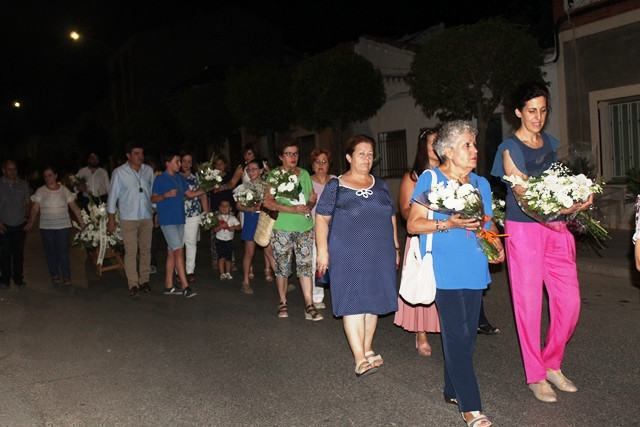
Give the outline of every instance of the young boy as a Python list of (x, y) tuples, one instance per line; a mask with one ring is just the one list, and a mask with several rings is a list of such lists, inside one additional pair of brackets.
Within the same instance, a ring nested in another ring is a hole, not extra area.
[[(195, 296), (196, 292), (189, 287), (186, 276), (183, 241), (185, 220), (184, 205), (185, 196), (189, 198), (198, 197), (206, 193), (201, 190), (190, 190), (186, 178), (180, 172), (181, 161), (178, 152), (168, 151), (162, 154), (161, 159), (165, 166), (165, 172), (157, 177), (153, 182), (151, 202), (156, 205), (159, 224), (167, 242), (167, 252), (164, 294), (184, 295), (187, 299)], [(173, 285), (173, 275), (174, 269), (178, 274), (183, 289)]]
[(220, 221), (219, 225), (212, 230), (216, 233), (215, 244), (218, 257), (218, 268), (220, 272), (220, 281), (233, 279), (230, 273), (232, 267), (233, 245), (234, 232), (241, 229), (240, 223), (231, 211), (231, 206), (230, 202), (226, 200), (221, 200), (219, 207), (219, 213), (218, 217)]

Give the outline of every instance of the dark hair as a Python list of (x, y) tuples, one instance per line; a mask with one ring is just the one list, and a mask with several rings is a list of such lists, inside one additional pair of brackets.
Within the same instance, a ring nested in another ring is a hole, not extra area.
[(511, 103), (512, 109), (517, 109), (521, 111), (529, 100), (540, 97), (544, 97), (548, 104), (549, 98), (549, 93), (545, 86), (535, 82), (528, 82), (520, 85), (511, 93)]
[(135, 141), (129, 141), (125, 146), (125, 152), (131, 154), (134, 149), (139, 148), (144, 150), (144, 148), (142, 144)]
[(252, 159), (254, 160), (249, 161), (246, 166), (248, 167), (249, 165), (254, 164), (260, 169), (264, 169), (264, 164), (262, 160), (258, 159)]
[(278, 156), (282, 156), (284, 152), (284, 150), (288, 147), (298, 147), (298, 141), (294, 138), (285, 138), (278, 143)]
[(228, 172), (229, 168), (229, 162), (227, 158), (223, 154), (219, 154), (214, 157), (213, 164), (212, 166), (215, 167), (215, 162), (216, 164), (219, 160), (220, 161), (224, 162), (225, 165), (224, 172)]
[(191, 151), (187, 149), (184, 149), (179, 152), (179, 156), (182, 162), (183, 157), (188, 155), (192, 157), (192, 165), (190, 169), (190, 172), (193, 173), (195, 172), (195, 159)]
[(426, 128), (421, 131), (419, 135), (417, 146), (416, 154), (412, 168), (409, 170), (412, 172), (411, 176), (412, 180), (414, 176), (419, 176), (425, 170), (429, 167), (428, 146), (428, 140), (429, 136), (433, 135), (437, 135), (438, 130), (441, 126), (441, 123), (432, 128)]
[(2, 161), (2, 169), (4, 169), (6, 168), (8, 163), (13, 163), (16, 167), (17, 168), (17, 163), (13, 160), (9, 159)]
[(44, 176), (44, 172), (47, 170), (48, 170), (52, 171), (54, 175), (57, 175), (57, 171), (54, 167), (50, 165), (46, 165), (42, 170)]
[(259, 152), (255, 144), (251, 143), (246, 143), (243, 147), (241, 153), (241, 154), (244, 159), (244, 155), (249, 151), (253, 152), (255, 158), (259, 158)]
[(357, 134), (348, 139), (345, 146), (345, 150), (346, 154), (351, 155), (353, 154), (356, 145), (360, 143), (370, 143), (375, 153), (375, 141), (370, 137), (366, 135), (362, 134)]
[(310, 154), (310, 163), (314, 163), (317, 158), (321, 155), (323, 154), (327, 156), (328, 163), (330, 164), (332, 160), (332, 156), (331, 152), (325, 149), (318, 148), (313, 150)]
[(170, 149), (168, 150), (163, 151), (160, 157), (162, 165), (166, 167), (166, 163), (171, 161), (175, 156), (180, 157), (179, 153), (176, 150)]

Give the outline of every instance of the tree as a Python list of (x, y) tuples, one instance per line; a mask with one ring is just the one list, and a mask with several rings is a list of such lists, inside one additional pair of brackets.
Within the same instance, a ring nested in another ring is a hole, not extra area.
[(193, 145), (202, 155), (206, 146), (213, 145), (214, 149), (221, 148), (226, 138), (234, 132), (237, 128), (231, 115), (225, 105), (225, 89), (222, 83), (215, 82), (193, 87), (186, 91), (180, 101), (178, 118), (188, 145)]
[(486, 136), (489, 123), (497, 107), (516, 86), (527, 81), (536, 81), (546, 84), (542, 70), (543, 55), (534, 37), (528, 34), (523, 26), (509, 23), (500, 18), (492, 18), (470, 25), (465, 25), (446, 29), (428, 41), (414, 57), (408, 81), (411, 93), (427, 117), (436, 116), (439, 120), (466, 119), (476, 118), (478, 129), (477, 143), (478, 149), (478, 174), (486, 173)]
[(294, 121), (290, 95), (291, 89), (290, 73), (286, 70), (281, 68), (274, 63), (254, 63), (241, 70), (232, 70), (226, 82), (227, 89), (226, 102), (227, 107), (238, 124), (257, 136), (267, 135), (272, 132), (284, 131), (288, 129)]
[(164, 105), (157, 105), (134, 112), (120, 125), (115, 129), (115, 143), (117, 151), (113, 152), (117, 157), (124, 156), (124, 148), (129, 141), (135, 141), (143, 144), (145, 149), (145, 154), (155, 154), (157, 157), (165, 148), (176, 148), (182, 146), (183, 137), (179, 122), (171, 112)]
[[(324, 53), (305, 59), (294, 70), (292, 80), (292, 96), (293, 110), (300, 125), (319, 132), (331, 127), (336, 138), (336, 148), (340, 154), (343, 150), (342, 135), (351, 122), (367, 120), (372, 117), (385, 102), (385, 94), (382, 76), (366, 58), (342, 48), (336, 48)], [(340, 169), (343, 165), (343, 155), (336, 156), (340, 161)]]

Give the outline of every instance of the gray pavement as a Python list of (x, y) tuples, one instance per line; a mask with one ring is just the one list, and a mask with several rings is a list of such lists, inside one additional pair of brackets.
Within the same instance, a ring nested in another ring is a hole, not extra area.
[[(300, 287), (289, 294), (290, 319), (276, 318), (277, 295), (273, 283), (264, 282), (261, 251), (256, 256), (254, 295), (240, 293), (240, 270), (232, 282), (221, 282), (210, 266), (207, 242), (200, 243), (194, 299), (161, 295), (164, 267), (151, 280), (154, 293), (130, 299), (122, 271), (107, 272), (100, 278), (82, 249), (73, 248), (74, 287), (53, 286), (49, 279), (37, 232), (30, 232), (27, 243), (25, 287), (0, 290), (0, 426), (245, 426), (372, 426), (464, 426), (454, 406), (442, 402), (442, 353), (439, 335), (429, 335), (434, 355), (426, 359), (415, 352), (413, 335), (394, 326), (392, 316), (381, 317), (374, 345), (386, 362), (377, 374), (357, 380), (353, 372), (353, 361), (339, 320), (330, 315), (330, 297), (321, 322), (305, 321)], [(629, 245), (630, 233), (619, 232), (600, 256), (580, 246), (578, 254), (583, 303), (580, 321), (566, 352), (563, 372), (580, 387), (576, 394), (560, 393), (558, 404), (537, 402), (525, 384), (504, 266), (492, 272), (493, 282), (485, 297), (486, 312), (493, 324), (503, 330), (498, 336), (478, 336), (475, 363), (485, 410), (496, 426), (528, 425), (533, 426), (633, 426), (640, 420), (639, 374), (640, 310), (639, 286), (631, 272)], [(237, 258), (243, 253), (237, 244)]]

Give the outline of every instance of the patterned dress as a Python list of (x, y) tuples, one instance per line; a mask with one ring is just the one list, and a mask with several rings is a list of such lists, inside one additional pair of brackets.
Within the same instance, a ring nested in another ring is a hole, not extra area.
[(396, 275), (394, 232), (391, 218), (395, 215), (393, 204), (387, 185), (384, 180), (374, 178), (373, 185), (367, 189), (356, 190), (339, 184), (339, 179), (333, 179), (327, 183), (316, 208), (317, 215), (332, 216), (328, 238), (330, 287), (331, 291), (333, 312), (335, 316), (353, 315), (366, 313), (380, 315), (397, 311)]

